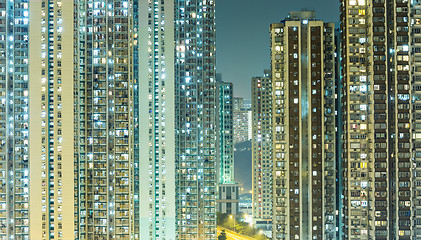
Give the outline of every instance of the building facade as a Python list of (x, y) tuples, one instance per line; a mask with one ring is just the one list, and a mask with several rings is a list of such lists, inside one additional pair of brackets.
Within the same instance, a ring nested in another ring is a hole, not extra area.
[(111, 239), (118, 238), (122, 239), (139, 238), (138, 229), (134, 223), (135, 217), (139, 212), (135, 210), (135, 192), (134, 187), (135, 177), (135, 170), (138, 165), (138, 159), (134, 159), (134, 122), (137, 116), (134, 110), (134, 89), (137, 88), (138, 81), (136, 73), (135, 48), (137, 48), (137, 37), (134, 1), (103, 1), (94, 2), (74, 1), (74, 9), (75, 13), (74, 26), (75, 55), (74, 64), (74, 112), (75, 131), (74, 138), (75, 150), (74, 209), (75, 239)]
[[(243, 99), (243, 102), (242, 100), (244, 108), (248, 110), (251, 110), (252, 106), (252, 100), (250, 99)], [(266, 72), (266, 71), (270, 71), (269, 70), (265, 70), (265, 76), (266, 74), (270, 74), (270, 72)]]
[(341, 2), (342, 58), (342, 65), (343, 163), (344, 207), (343, 230), (345, 239), (419, 239), (421, 235), (419, 212), (420, 184), (418, 175), (419, 163), (419, 116), (419, 57), (420, 7), (418, 1), (392, 1), (350, 0)]
[(270, 226), (272, 219), (272, 135), (272, 88), (271, 79), (268, 74), (267, 76), (252, 78), (252, 104), (253, 126), (252, 151), (252, 214), (254, 224)]
[[(30, 122), (29, 103), (30, 99), (29, 90), (29, 69), (27, 65), (29, 61), (29, 6), (27, 1), (20, 1), (15, 4), (5, 2), (0, 5), (0, 43), (1, 47), (0, 58), (0, 66), (1, 70), (0, 77), (0, 145), (1, 182), (2, 186), (0, 196), (1, 205), (0, 212), (0, 219), (1, 223), (0, 232), (1, 239), (12, 235), (24, 239), (29, 239), (29, 204), (30, 200), (29, 191), (29, 182), (30, 178), (29, 167), (29, 158), (30, 154), (29, 145), (29, 128)], [(17, 24), (13, 25), (16, 19)]]
[(253, 117), (252, 112), (251, 108), (252, 110), (251, 106), (247, 112), (247, 123), (248, 127), (247, 125), (248, 133), (248, 138), (250, 141), (253, 137)]
[(0, 3), (0, 150), (0, 168), (2, 185), (0, 191), (0, 239), (64, 239), (73, 237), (73, 97), (73, 53), (71, 48), (67, 49), (62, 48), (63, 45), (72, 45), (73, 33), (73, 13), (62, 11), (64, 7), (72, 8), (74, 4), (51, 1), (47, 4), (40, 1), (32, 3), (24, 0)]
[[(412, 143), (413, 149), (413, 154), (412, 152), (413, 160), (412, 165), (413, 167), (411, 177), (412, 175), (411, 185), (412, 199), (411, 210), (412, 216), (410, 221), (413, 222), (411, 235), (412, 239), (421, 239), (421, 170), (420, 172), (421, 164), (421, 114), (418, 112), (421, 107), (421, 102), (420, 98), (421, 94), (421, 29), (421, 1), (413, 1), (411, 7), (410, 13), (412, 17), (410, 28), (410, 59), (412, 59), (411, 75), (410, 78), (412, 82), (411, 100), (412, 106), (411, 108), (413, 112), (411, 124), (412, 124), (412, 134), (415, 138)], [(402, 234), (402, 231), (407, 232), (407, 230), (399, 230), (398, 235)], [(404, 165), (403, 163), (398, 163), (398, 167)], [(408, 223), (406, 219), (404, 223)]]
[(218, 177), (218, 183), (234, 183), (234, 159), (233, 136), (233, 84), (226, 82), (217, 82), (217, 98), (217, 115), (218, 121), (217, 128), (218, 132), (217, 137), (217, 155), (219, 172)]
[(236, 215), (239, 210), (239, 187), (237, 183), (235, 183), (234, 176), (234, 165), (233, 120), (233, 84), (228, 82), (217, 81), (216, 85), (217, 113), (217, 138), (216, 142), (217, 150), (218, 187), (217, 212), (222, 213), (226, 213)]
[(216, 80), (215, 63), (215, 0), (195, 1), (175, 1), (175, 67), (175, 96), (176, 166), (176, 195), (177, 239), (216, 239), (216, 184), (217, 180), (216, 157), (216, 114), (215, 110), (216, 98), (215, 84)]
[(244, 142), (250, 140), (249, 135), (249, 118), (248, 120), (250, 109), (245, 108), (244, 101), (244, 99), (240, 97), (234, 97), (234, 105), (233, 112), (234, 116), (233, 118), (234, 124), (233, 129), (234, 127), (234, 145), (238, 143)]
[(31, 160), (30, 177), (30, 239), (62, 239), (73, 238), (74, 232), (73, 221), (74, 211), (74, 204), (73, 193), (74, 189), (73, 154), (73, 72), (73, 48), (64, 46), (73, 46), (73, 14), (63, 9), (73, 8), (72, 2), (50, 1), (28, 2), (30, 11), (29, 62), (30, 75), (29, 79), (30, 83), (30, 151)]
[[(36, 1), (20, 0), (0, 2), (0, 180), (2, 184), (0, 191), (0, 239), (144, 239), (214, 239), (216, 235), (216, 192), (215, 43), (214, 0), (193, 3), (188, 1), (76, 1)], [(175, 105), (179, 110), (175, 119)]]
[(321, 21), (316, 19), (314, 11), (290, 12), (290, 16), (280, 23), (272, 24), (270, 30), (271, 40), (272, 97), (273, 107), (272, 111), (273, 151), (273, 239), (335, 239), (336, 228), (335, 153), (335, 101), (334, 87), (335, 81), (334, 48), (334, 24)]
[(342, 152), (342, 101), (342, 83), (341, 85), (342, 78), (340, 73), (341, 71), (341, 48), (342, 40), (339, 27), (335, 26), (335, 86), (335, 117), (336, 141), (335, 145), (336, 153), (335, 155), (336, 159), (336, 210), (337, 208), (336, 217), (336, 222), (337, 228), (336, 235), (336, 239), (342, 239), (342, 227), (341, 229), (343, 219), (342, 217), (343, 203), (342, 199), (343, 193), (343, 189)]
[(140, 191), (139, 195), (140, 205), (140, 235), (142, 239), (176, 239), (175, 196), (175, 158), (175, 127), (174, 60), (174, 33), (175, 29), (174, 22), (174, 1), (154, 1), (140, 0), (139, 5), (139, 57), (140, 61), (139, 68), (139, 136), (139, 152), (140, 160), (139, 181)]

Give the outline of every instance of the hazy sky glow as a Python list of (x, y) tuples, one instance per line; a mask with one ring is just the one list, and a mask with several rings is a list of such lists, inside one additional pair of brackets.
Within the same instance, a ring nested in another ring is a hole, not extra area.
[(304, 9), (316, 10), (316, 15), (318, 19), (328, 22), (333, 22), (337, 23), (339, 20), (339, 0), (218, 0), (216, 3), (217, 7), (216, 11), (217, 33), (217, 72), (222, 73), (223, 80), (233, 82), (234, 86), (234, 95), (239, 97), (250, 98), (251, 92), (250, 85), (251, 77), (256, 76), (262, 76), (264, 68), (270, 68), (269, 41), (269, 27), (271, 23), (279, 22), (286, 17), (290, 11), (296, 11)]

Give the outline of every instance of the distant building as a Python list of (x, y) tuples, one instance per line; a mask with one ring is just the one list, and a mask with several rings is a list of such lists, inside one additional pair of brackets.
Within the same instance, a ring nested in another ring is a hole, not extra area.
[(243, 193), (245, 194), (240, 195), (239, 202), (239, 206), (240, 212), (246, 214), (251, 217), (252, 215), (252, 199), (251, 194), (247, 193)]
[(240, 97), (234, 97), (234, 111), (241, 111), (239, 110), (244, 109), (244, 99)]
[(250, 140), (249, 135), (250, 130), (249, 129), (250, 125), (249, 124), (249, 113), (251, 109), (245, 108), (244, 99), (239, 97), (235, 97), (234, 100), (234, 144), (240, 143), (243, 142)]
[(314, 11), (301, 11), (299, 12), (290, 12), (289, 16), (280, 23), (272, 24), (270, 28), (271, 42), (271, 56), (273, 119), (272, 125), (273, 137), (273, 150), (272, 154), (273, 170), (273, 239), (336, 239), (336, 215), (335, 150), (335, 94), (334, 90), (335, 78), (334, 51), (334, 24), (317, 20)]
[(248, 136), (248, 140), (251, 140), (252, 138), (252, 100), (250, 99), (243, 99), (243, 102), (244, 110), (247, 111), (247, 124)]
[(216, 144), (217, 148), (217, 155), (219, 172), (218, 177), (218, 183), (234, 183), (234, 158), (233, 135), (233, 84), (228, 82), (217, 82), (217, 130), (217, 140)]
[(252, 100), (250, 99), (243, 99), (243, 106), (245, 110), (251, 110), (252, 106)]
[(253, 116), (252, 112), (251, 107), (250, 108), (247, 112), (247, 117), (248, 123), (247, 121), (248, 128), (247, 126), (248, 132), (248, 140), (252, 140), (253, 136)]
[(253, 124), (252, 133), (252, 201), (252, 212), (254, 224), (266, 230), (271, 227), (272, 217), (272, 87), (270, 75), (263, 75), (265, 76), (252, 78), (252, 120)]
[(221, 213), (226, 213), (234, 215), (238, 213), (239, 208), (238, 204), (239, 200), (239, 186), (234, 180), (234, 163), (233, 122), (233, 84), (228, 82), (217, 81), (216, 86), (217, 93), (216, 97), (217, 103), (217, 132), (216, 151), (217, 159), (218, 179), (217, 183), (218, 187), (217, 211)]

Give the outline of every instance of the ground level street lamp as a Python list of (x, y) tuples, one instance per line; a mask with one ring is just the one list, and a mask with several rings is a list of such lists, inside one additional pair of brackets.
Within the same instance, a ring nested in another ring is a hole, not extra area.
[(229, 219), (233, 219), (233, 226), (234, 232), (236, 232), (235, 225), (235, 217), (233, 217), (233, 215), (228, 216), (231, 218)]

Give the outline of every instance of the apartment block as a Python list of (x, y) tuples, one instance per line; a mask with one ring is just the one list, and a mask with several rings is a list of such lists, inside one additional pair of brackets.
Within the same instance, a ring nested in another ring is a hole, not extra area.
[(139, 185), (140, 217), (140, 224), (134, 227), (140, 227), (140, 239), (176, 239), (176, 204), (175, 191), (176, 187), (175, 146), (175, 78), (174, 73), (175, 59), (174, 55), (175, 51), (174, 36), (175, 27), (174, 22), (174, 1), (154, 1), (140, 0), (139, 6), (139, 81), (138, 96), (135, 96), (135, 104), (137, 99), (139, 112), (138, 125), (139, 132), (137, 137), (139, 145), (139, 181)]
[(421, 235), (417, 214), (419, 203), (419, 188), (417, 182), (419, 133), (418, 135), (418, 84), (419, 80), (417, 68), (418, 64), (418, 37), (420, 29), (420, 7), (418, 1), (383, 1), (349, 0), (341, 2), (342, 64), (343, 145), (344, 209), (343, 230), (345, 239), (418, 239)]
[(175, 1), (174, 9), (175, 13), (175, 107), (176, 155), (176, 195), (177, 239), (216, 239), (216, 184), (217, 180), (216, 153), (216, 93), (215, 16), (215, 0), (195, 1), (182, 1)]
[[(0, 183), (0, 239), (216, 239), (217, 160), (216, 129), (217, 124), (215, 70), (215, 4), (214, 0), (194, 1), (100, 0), (96, 1), (17, 0), (0, 2)], [(229, 141), (224, 147), (227, 167), (234, 148)], [(224, 181), (233, 183), (233, 166), (226, 168)]]
[[(29, 70), (28, 66), (29, 60), (29, 7), (27, 1), (21, 1), (16, 3), (2, 3), (0, 6), (0, 43), (1, 47), (0, 58), (0, 66), (1, 70), (0, 77), (0, 157), (1, 175), (0, 180), (2, 184), (0, 195), (0, 220), (1, 224), (0, 231), (0, 237), (5, 238), (12, 235), (24, 239), (29, 239), (29, 205), (30, 201), (29, 190), (30, 185), (29, 162), (30, 153), (29, 146), (29, 136), (30, 118), (29, 105), (30, 99), (29, 90)], [(16, 26), (13, 26), (15, 19), (17, 22)]]
[(218, 176), (218, 183), (234, 183), (234, 159), (233, 136), (233, 84), (228, 82), (217, 82), (217, 114), (218, 122), (217, 127), (218, 131), (217, 138), (217, 153), (219, 173)]
[(252, 214), (254, 224), (261, 225), (265, 225), (270, 229), (272, 218), (272, 166), (273, 162), (272, 157), (272, 84), (270, 76), (266, 74), (266, 76), (252, 78), (252, 114), (253, 118), (252, 159)]
[(234, 153), (233, 132), (234, 134), (233, 125), (233, 84), (228, 82), (217, 81), (216, 93), (217, 97), (217, 138), (216, 142), (217, 150), (217, 159), (218, 179), (217, 183), (218, 187), (217, 212), (222, 213), (227, 213), (235, 216), (239, 210), (239, 187), (234, 178)]
[(251, 108), (246, 108), (245, 104), (244, 103), (244, 99), (240, 97), (234, 97), (234, 115), (233, 119), (234, 123), (234, 145), (238, 143), (244, 142), (250, 140), (250, 126), (249, 122), (250, 122), (249, 116), (251, 111)]
[(4, 1), (0, 3), (0, 173), (0, 239), (64, 239), (73, 237), (73, 78), (73, 52), (71, 48), (65, 49), (63, 45), (73, 45), (73, 13), (64, 12), (62, 8), (74, 8), (72, 3), (56, 1), (31, 3), (26, 0), (19, 1)]
[(134, 141), (135, 137), (134, 122), (137, 116), (134, 107), (133, 97), (138, 84), (138, 79), (134, 73), (137, 68), (134, 54), (138, 39), (134, 18), (136, 6), (132, 1), (108, 1), (102, 0), (93, 2), (78, 1), (74, 2), (74, 109), (74, 147), (75, 151), (74, 160), (75, 171), (74, 176), (74, 211), (75, 239), (92, 239), (96, 238), (109, 239), (115, 238), (126, 239), (139, 237), (134, 223), (135, 217), (139, 212), (134, 210), (136, 204), (134, 190), (135, 172), (138, 165), (138, 159), (134, 157)]
[(272, 235), (273, 239), (336, 239), (336, 190), (335, 173), (336, 169), (335, 146), (335, 73), (334, 54), (335, 48), (333, 23), (326, 23), (317, 19), (314, 11), (290, 12), (288, 17), (280, 22), (272, 24), (270, 28), (271, 48), (272, 119), (271, 126), (272, 133), (273, 197), (273, 220)]

